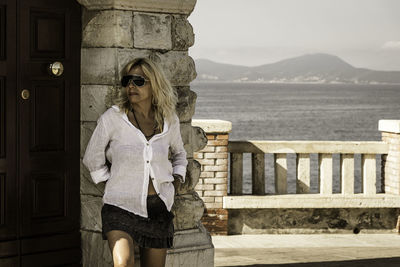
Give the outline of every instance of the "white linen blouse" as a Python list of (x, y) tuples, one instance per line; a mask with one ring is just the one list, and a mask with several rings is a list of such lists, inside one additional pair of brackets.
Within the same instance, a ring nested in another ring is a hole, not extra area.
[[(173, 122), (169, 124), (165, 118), (162, 132), (153, 136), (150, 140), (147, 140), (143, 133), (130, 122), (125, 112), (121, 111), (118, 106), (114, 105), (101, 115), (97, 122), (96, 127), (86, 149), (83, 162), (90, 172), (91, 177), (94, 183), (106, 181), (103, 203), (114, 205), (138, 215), (147, 218), (147, 200), (149, 180), (151, 176), (155, 191), (164, 202), (169, 212), (174, 202), (175, 189), (172, 183), (174, 179), (173, 174), (178, 174), (182, 176), (181, 183), (185, 182), (186, 168), (188, 163), (181, 136), (179, 119), (175, 113)], [(110, 171), (106, 164), (106, 159), (112, 163)], [(169, 148), (171, 148), (171, 162), (168, 158)]]

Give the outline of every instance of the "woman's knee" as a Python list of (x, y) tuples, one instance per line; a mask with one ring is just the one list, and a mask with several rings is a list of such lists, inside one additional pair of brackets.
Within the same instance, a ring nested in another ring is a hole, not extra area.
[(108, 239), (113, 258), (114, 266), (125, 266), (134, 267), (134, 244), (132, 239), (126, 232), (120, 231), (115, 230), (108, 233), (107, 234)]
[(114, 267), (133, 267), (134, 265), (134, 256), (132, 255), (131, 257), (127, 258), (126, 257), (122, 258), (118, 258), (114, 260)]

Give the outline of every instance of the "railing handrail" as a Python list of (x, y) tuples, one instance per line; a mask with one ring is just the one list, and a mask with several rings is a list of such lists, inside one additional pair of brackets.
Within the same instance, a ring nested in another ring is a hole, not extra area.
[(277, 141), (255, 140), (237, 140), (228, 142), (228, 152), (233, 153), (271, 153), (275, 154), (280, 153), (325, 153), (330, 154), (334, 153), (347, 154), (388, 154), (389, 150), (389, 145), (382, 141)]

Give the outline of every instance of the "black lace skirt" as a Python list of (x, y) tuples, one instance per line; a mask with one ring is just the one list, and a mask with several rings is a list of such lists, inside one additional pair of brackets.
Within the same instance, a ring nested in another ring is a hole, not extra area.
[(102, 223), (102, 232), (103, 240), (107, 240), (106, 233), (112, 230), (120, 230), (130, 234), (135, 243), (140, 247), (151, 248), (171, 248), (173, 245), (174, 227), (173, 222), (174, 215), (170, 212), (167, 209), (164, 202), (160, 199), (158, 195), (147, 195), (147, 210), (149, 218), (145, 218), (113, 205), (108, 204), (104, 204), (101, 211)]

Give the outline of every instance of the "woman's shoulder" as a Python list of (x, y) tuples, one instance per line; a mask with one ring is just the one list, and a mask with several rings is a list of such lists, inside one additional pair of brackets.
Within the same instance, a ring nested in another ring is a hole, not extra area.
[(120, 109), (117, 105), (113, 105), (113, 106), (108, 108), (100, 117), (100, 118), (108, 120), (115, 118), (118, 116), (122, 116), (120, 115), (122, 114)]

